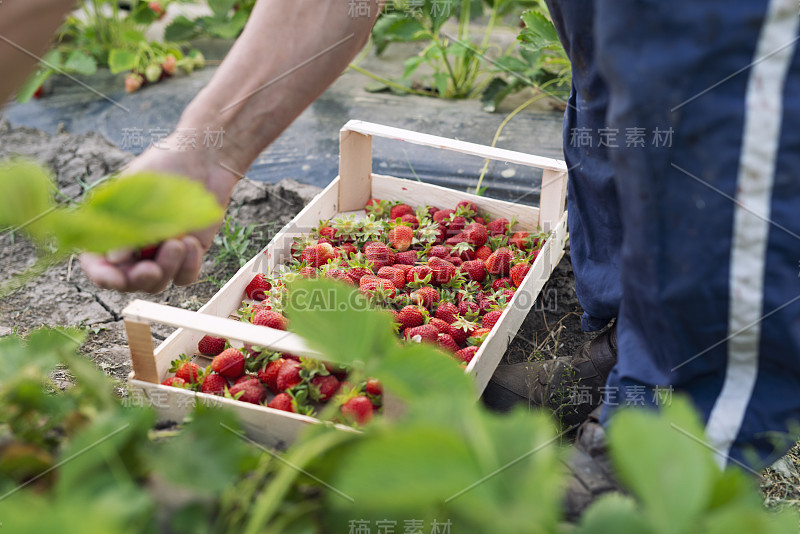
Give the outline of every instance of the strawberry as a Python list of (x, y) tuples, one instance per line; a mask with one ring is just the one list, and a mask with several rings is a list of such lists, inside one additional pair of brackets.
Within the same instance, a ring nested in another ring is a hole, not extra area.
[(380, 396), (383, 392), (383, 388), (381, 382), (377, 379), (371, 378), (366, 381), (365, 392), (369, 395), (376, 396)]
[(458, 309), (453, 303), (447, 302), (443, 302), (439, 304), (436, 310), (435, 315), (436, 318), (444, 321), (449, 324), (451, 324), (456, 321), (458, 313)]
[(495, 291), (505, 287), (510, 287), (513, 282), (511, 278), (506, 277), (502, 277), (497, 279), (492, 282), (492, 289)]
[(476, 249), (475, 254), (475, 259), (477, 259), (485, 262), (492, 253), (492, 249), (485, 245)]
[(221, 353), (225, 348), (227, 340), (224, 338), (214, 337), (206, 334), (198, 343), (198, 352), (204, 355), (211, 356), (215, 356)]
[(352, 285), (353, 281), (349, 278), (346, 272), (342, 270), (337, 268), (333, 268), (325, 271), (325, 277), (329, 279), (334, 280), (341, 281)]
[(455, 211), (449, 209), (445, 209), (436, 211), (433, 215), (433, 220), (437, 223), (441, 223), (450, 217)]
[(187, 382), (181, 378), (174, 376), (168, 378), (161, 383), (163, 385), (184, 388), (187, 384)]
[(458, 268), (468, 279), (473, 280), (479, 283), (483, 282), (486, 277), (486, 271), (484, 262), (476, 259), (477, 260), (467, 261), (463, 262)]
[(405, 339), (412, 339), (419, 336), (419, 341), (427, 341), (436, 342), (439, 333), (436, 327), (430, 324), (425, 324), (417, 327), (407, 328), (404, 332)]
[(156, 257), (160, 249), (160, 244), (154, 244), (150, 245), (143, 246), (139, 251), (139, 258), (143, 260), (154, 260)]
[(126, 76), (124, 81), (125, 91), (128, 93), (132, 93), (140, 89), (143, 84), (144, 80), (140, 74), (136, 73), (131, 73)]
[(173, 76), (177, 69), (177, 60), (174, 55), (170, 54), (166, 56), (166, 57), (162, 63), (161, 66), (164, 73), (169, 76)]
[(411, 250), (407, 251), (401, 252), (395, 254), (395, 264), (402, 264), (409, 265), (413, 266), (417, 260), (417, 255), (416, 251)]
[(359, 283), (359, 288), (363, 294), (377, 293), (379, 292), (389, 298), (394, 298), (396, 295), (396, 288), (390, 280), (367, 275), (367, 276), (362, 277)]
[(490, 235), (494, 236), (508, 233), (509, 221), (504, 218), (498, 218), (486, 224), (486, 228)]
[(478, 210), (478, 209), (477, 205), (473, 202), (464, 200), (459, 202), (456, 207), (457, 209), (462, 207), (477, 214)]
[(287, 352), (283, 352), (281, 355), (282, 358), (289, 360), (293, 360), (298, 362), (300, 361), (300, 357), (293, 354)]
[(485, 340), (490, 332), (490, 328), (485, 328), (481, 327), (472, 332), (467, 341), (468, 345), (473, 346), (480, 346)]
[(301, 365), (299, 362), (292, 360), (286, 360), (278, 371), (276, 379), (276, 384), (278, 391), (284, 391), (298, 385), (303, 381), (300, 375)]
[(44, 86), (40, 85), (33, 94), (33, 98), (38, 99), (42, 98), (44, 95)]
[(390, 209), (388, 201), (371, 198), (366, 202), (365, 210), (368, 215), (372, 215), (376, 218), (384, 218), (388, 214)]
[(461, 348), (459, 346), (451, 335), (446, 333), (438, 333), (437, 343), (441, 348), (455, 352)]
[(525, 250), (530, 248), (531, 244), (531, 240), (528, 232), (523, 231), (519, 231), (514, 233), (510, 239), (510, 243), (520, 249)]
[(362, 277), (366, 275), (372, 275), (373, 273), (371, 270), (365, 267), (352, 267), (346, 270), (347, 277), (355, 284), (359, 284)]
[(457, 358), (468, 364), (471, 362), (475, 355), (478, 350), (478, 346), (470, 346), (456, 352), (455, 355)]
[(500, 310), (494, 310), (485, 314), (482, 319), (482, 327), (491, 330), (495, 326), (503, 312)]
[(427, 255), (429, 259), (435, 257), (443, 259), (450, 257), (451, 248), (443, 245), (435, 245), (429, 250)]
[(261, 384), (258, 379), (252, 378), (248, 380), (244, 380), (233, 385), (229, 390), (229, 394), (235, 398), (238, 393), (242, 392), (242, 395), (238, 397), (238, 400), (254, 404), (261, 404), (266, 398), (267, 394), (266, 390)]
[(317, 270), (313, 267), (309, 266), (303, 266), (298, 272), (298, 276), (306, 278), (316, 278), (317, 274)]
[(508, 274), (512, 255), (510, 250), (505, 247), (500, 247), (487, 258), (486, 265), (487, 270), (490, 274), (504, 276)]
[(403, 270), (392, 267), (381, 267), (378, 271), (377, 275), (381, 278), (386, 279), (392, 282), (396, 289), (401, 289), (405, 286), (405, 273)]
[(485, 226), (486, 222), (485, 221), (482, 217), (478, 216), (476, 216), (473, 218), (473, 222), (479, 223)]
[(224, 351), (214, 358), (211, 363), (211, 368), (222, 376), (233, 379), (240, 377), (244, 373), (245, 363), (245, 357), (239, 349), (233, 348), (229, 348)]
[(348, 400), (341, 406), (340, 410), (345, 419), (351, 422), (354, 422), (360, 425), (364, 425), (370, 421), (373, 415), (373, 405), (367, 396), (359, 395)]
[(311, 396), (316, 401), (326, 401), (332, 398), (338, 390), (340, 386), (339, 380), (334, 375), (328, 374), (330, 375), (319, 375), (314, 377), (311, 381)]
[(407, 251), (410, 247), (413, 239), (413, 230), (411, 226), (399, 225), (392, 227), (388, 232), (387, 237), (390, 245), (399, 252)]
[(316, 244), (305, 248), (301, 254), (301, 260), (313, 267), (319, 267), (326, 264), (330, 260), (335, 258), (334, 248), (330, 243), (322, 242), (321, 241)]
[(323, 226), (319, 228), (319, 232), (320, 236), (325, 238), (332, 243), (336, 243), (339, 239), (337, 230), (329, 226)]
[(445, 321), (441, 319), (435, 317), (431, 318), (427, 324), (435, 327), (439, 333), (445, 333), (449, 332), (450, 324)]
[(396, 321), (403, 329), (416, 327), (423, 324), (425, 315), (422, 310), (417, 306), (409, 305), (402, 308), (397, 314)]
[(159, 1), (154, 0), (150, 1), (148, 5), (151, 10), (155, 13), (159, 20), (164, 17), (165, 13), (164, 8)]
[(459, 216), (457, 216), (452, 218), (447, 228), (447, 235), (451, 236), (459, 235), (466, 226), (466, 218)]
[(451, 263), (456, 267), (460, 266), (463, 262), (463, 260), (458, 256), (451, 256), (447, 258), (444, 258)]
[(270, 328), (286, 331), (287, 322), (286, 318), (280, 313), (270, 310), (260, 310), (253, 318), (252, 324), (259, 326), (266, 326)]
[(292, 397), (286, 393), (280, 393), (273, 398), (267, 405), (270, 408), (274, 409), (288, 412), (295, 413), (294, 404)]
[(530, 270), (531, 266), (529, 263), (520, 263), (513, 265), (510, 269), (510, 277), (515, 287), (519, 287), (522, 283), (527, 274)]
[(394, 252), (385, 244), (378, 242), (373, 242), (364, 246), (364, 255), (367, 261), (371, 262), (374, 266), (377, 269), (384, 266), (391, 266), (394, 262)]
[(414, 282), (429, 282), (432, 276), (432, 272), (431, 268), (425, 265), (420, 265), (418, 266), (414, 266), (406, 275), (406, 282), (410, 284)]
[(259, 380), (266, 385), (268, 389), (274, 393), (280, 392), (277, 385), (277, 379), (280, 369), (286, 361), (284, 358), (279, 358), (270, 362), (261, 370), (257, 374)]
[(228, 380), (223, 376), (216, 373), (212, 373), (205, 376), (201, 386), (201, 392), (211, 394), (220, 395), (224, 394), (225, 390), (228, 386)]
[(198, 382), (198, 376), (202, 373), (202, 369), (200, 366), (193, 362), (183, 359), (181, 360), (176, 360), (173, 364), (171, 370), (175, 375), (175, 377), (179, 378), (190, 384), (194, 384)]
[(466, 300), (462, 300), (458, 305), (458, 309), (459, 315), (464, 316), (471, 314), (478, 314), (480, 310), (479, 305), (473, 301)]
[(253, 278), (246, 287), (245, 291), (247, 298), (255, 300), (264, 300), (268, 291), (270, 290), (272, 286), (267, 280), (264, 274), (258, 273)]
[(475, 247), (480, 247), (486, 244), (488, 240), (488, 232), (485, 226), (479, 223), (475, 223), (473, 222), (464, 229), (463, 235), (468, 243)]
[(438, 291), (430, 286), (425, 286), (411, 293), (412, 298), (412, 302), (415, 302), (429, 309), (441, 299)]
[(349, 259), (351, 254), (356, 254), (358, 251), (354, 244), (349, 242), (345, 242), (340, 245), (339, 248), (343, 257), (346, 259)]
[(433, 274), (432, 279), (432, 283), (437, 284), (448, 284), (455, 274), (456, 270), (455, 266), (450, 262), (437, 257), (434, 257), (429, 260), (428, 265)]
[(455, 339), (457, 343), (462, 344), (470, 337), (477, 327), (476, 324), (463, 318), (459, 318), (458, 320), (449, 326), (449, 334)]
[(405, 264), (395, 263), (392, 267), (402, 272), (403, 274), (404, 279), (404, 283), (405, 285), (406, 277), (408, 272), (413, 269), (413, 265), (409, 265)]
[(401, 204), (394, 205), (391, 209), (389, 215), (389, 219), (392, 221), (405, 215), (409, 214), (414, 215), (415, 213), (412, 207), (406, 204)]
[(400, 219), (402, 223), (410, 224), (411, 228), (415, 229), (419, 227), (419, 221), (417, 217), (411, 214), (404, 214)]

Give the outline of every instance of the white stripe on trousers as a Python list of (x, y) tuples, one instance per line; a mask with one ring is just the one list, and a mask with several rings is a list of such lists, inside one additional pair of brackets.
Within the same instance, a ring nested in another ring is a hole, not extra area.
[(727, 343), (728, 362), (723, 387), (711, 411), (706, 430), (710, 443), (717, 451), (716, 458), (721, 467), (725, 466), (732, 446), (740, 430), (758, 375), (758, 362), (764, 299), (764, 279), (772, 193), (782, 118), (782, 104), (786, 75), (794, 53), (798, 21), (797, 0), (770, 0), (755, 52), (754, 62), (748, 77), (743, 136), (737, 181), (736, 199), (739, 204), (735, 207), (730, 270), (728, 334), (732, 336)]

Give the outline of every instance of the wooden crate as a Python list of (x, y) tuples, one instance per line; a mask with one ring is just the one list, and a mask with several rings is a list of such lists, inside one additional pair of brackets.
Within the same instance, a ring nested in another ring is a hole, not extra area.
[[(224, 287), (197, 313), (140, 300), (133, 301), (123, 312), (133, 365), (129, 381), (132, 395), (140, 402), (153, 406), (162, 419), (181, 421), (196, 401), (231, 407), (237, 411), (243, 426), (252, 439), (269, 446), (280, 448), (291, 443), (305, 426), (319, 421), (313, 418), (172, 387), (159, 385), (169, 374), (170, 362), (182, 353), (194, 354), (200, 337), (209, 334), (297, 355), (322, 358), (297, 335), (230, 319), (241, 305), (245, 287), (257, 272), (271, 272), (288, 260), (293, 237), (308, 232), (324, 220), (348, 213), (362, 214), (367, 200), (372, 197), (405, 202), (415, 207), (424, 203), (450, 209), (460, 200), (471, 200), (494, 217), (518, 218), (518, 228), (536, 232), (537, 226), (552, 233), (514, 297), (465, 371), (475, 379), (476, 398), (480, 396), (508, 346), (564, 252), (567, 216), (564, 209), (567, 177), (566, 166), (562, 161), (359, 121), (350, 121), (340, 131), (340, 174), (258, 254), (236, 273)], [(472, 195), (433, 185), (372, 173), (372, 140), (374, 136), (387, 138), (543, 169), (540, 208), (533, 207)], [(179, 328), (156, 349), (150, 331), (150, 323), (159, 323)]]

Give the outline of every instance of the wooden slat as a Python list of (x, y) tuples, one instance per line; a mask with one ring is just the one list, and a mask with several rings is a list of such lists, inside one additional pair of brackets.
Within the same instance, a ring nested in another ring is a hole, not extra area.
[(348, 211), (362, 209), (371, 196), (372, 148), (372, 136), (342, 129), (340, 133), (340, 154), (339, 175), (341, 182), (339, 188), (338, 202), (340, 211)]
[(160, 382), (160, 375), (156, 366), (153, 339), (149, 322), (131, 319), (126, 318), (124, 322), (131, 354), (133, 372), (141, 380), (156, 383)]
[(565, 161), (508, 150), (490, 147), (474, 143), (456, 140), (428, 134), (356, 120), (350, 120), (341, 130), (403, 141), (415, 144), (429, 146), (482, 157), (502, 161), (559, 172), (567, 171)]
[(545, 231), (550, 231), (561, 219), (565, 210), (565, 204), (567, 192), (567, 171), (557, 172), (549, 170), (543, 171), (540, 201), (540, 218), (538, 225)]

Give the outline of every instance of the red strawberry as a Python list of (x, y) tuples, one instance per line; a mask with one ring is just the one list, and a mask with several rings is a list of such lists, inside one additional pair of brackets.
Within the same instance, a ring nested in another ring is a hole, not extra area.
[(351, 254), (356, 254), (358, 251), (354, 244), (349, 242), (345, 242), (347, 243), (342, 243), (339, 247), (342, 255), (345, 259), (349, 259)]
[(474, 202), (465, 200), (459, 202), (456, 207), (459, 208), (464, 207), (477, 214), (478, 210), (477, 206)]
[(446, 323), (451, 324), (457, 319), (458, 312), (458, 308), (452, 303), (448, 302), (440, 303), (436, 310), (435, 317), (446, 322)]
[(202, 370), (200, 366), (193, 362), (185, 362), (180, 365), (175, 372), (175, 377), (182, 379), (187, 383), (193, 384), (198, 382), (198, 377)]
[(276, 384), (278, 391), (284, 391), (298, 385), (303, 381), (300, 375), (301, 365), (299, 362), (292, 360), (286, 360), (277, 373)]
[(235, 348), (229, 348), (224, 351), (213, 359), (211, 363), (211, 368), (222, 376), (233, 379), (240, 377), (244, 373), (245, 363), (245, 358), (241, 351)]
[(387, 201), (373, 198), (367, 201), (365, 208), (366, 212), (373, 215), (377, 218), (382, 218), (386, 216), (389, 212), (389, 206)]
[(165, 15), (165, 11), (162, 5), (157, 1), (154, 0), (149, 2), (148, 6), (157, 16), (159, 20)]
[(415, 215), (410, 214), (406, 214), (401, 217), (401, 222), (405, 223), (410, 224), (413, 229), (417, 229), (419, 225), (419, 221)]
[(252, 324), (260, 326), (266, 326), (271, 328), (285, 331), (287, 324), (286, 318), (280, 313), (270, 310), (261, 310), (253, 317)]
[(461, 265), (464, 261), (458, 256), (451, 256), (447, 258), (445, 259), (454, 265), (457, 267)]
[(177, 69), (177, 60), (173, 54), (169, 54), (162, 63), (161, 67), (164, 73), (169, 76), (173, 76)]
[(311, 380), (311, 384), (314, 389), (311, 397), (318, 401), (326, 401), (332, 398), (338, 390), (340, 386), (339, 380), (334, 376), (329, 374), (316, 376)]
[(474, 222), (479, 223), (485, 226), (486, 222), (485, 221), (482, 217), (478, 216), (477, 216), (473, 218), (473, 220)]
[(44, 95), (44, 86), (40, 85), (33, 94), (33, 98), (38, 99), (42, 98)]
[(161, 383), (163, 385), (177, 387), (183, 387), (187, 385), (187, 382), (181, 378), (174, 376), (168, 378)]
[(368, 275), (372, 275), (373, 273), (371, 270), (365, 267), (352, 267), (346, 270), (347, 277), (355, 284), (359, 284), (362, 277)]
[(366, 381), (365, 391), (368, 395), (379, 396), (383, 394), (383, 388), (381, 382), (377, 379), (371, 378)]
[(510, 266), (510, 262), (512, 257), (511, 251), (505, 247), (500, 247), (487, 258), (486, 265), (487, 270), (490, 274), (504, 276), (508, 274)]
[(448, 333), (450, 325), (445, 321), (441, 319), (434, 317), (429, 320), (428, 324), (434, 326), (438, 332), (443, 333)]
[(287, 352), (283, 352), (281, 355), (282, 358), (289, 360), (293, 360), (298, 362), (300, 361), (300, 357), (293, 354)]
[(515, 287), (519, 287), (522, 283), (525, 277), (530, 270), (531, 266), (529, 263), (518, 263), (520, 264), (513, 265), (510, 269), (510, 277)]
[(276, 393), (280, 391), (277, 386), (277, 381), (278, 373), (280, 369), (286, 361), (284, 358), (279, 358), (270, 362), (262, 369), (257, 374), (259, 380), (266, 385), (268, 389), (274, 393)]
[(264, 300), (266, 297), (266, 293), (270, 290), (272, 286), (267, 280), (264, 274), (259, 273), (255, 275), (248, 285), (246, 286), (245, 291), (247, 298), (255, 300)]
[(486, 244), (488, 240), (488, 232), (485, 226), (479, 223), (475, 223), (473, 222), (466, 227), (463, 234), (467, 242), (476, 247), (480, 247)]
[(124, 81), (125, 91), (128, 93), (132, 93), (140, 89), (143, 84), (144, 79), (140, 74), (136, 73), (131, 73), (126, 76)]
[(221, 353), (225, 349), (225, 345), (227, 341), (225, 338), (214, 337), (206, 334), (198, 343), (198, 352), (204, 355), (211, 356), (215, 356)]
[(459, 346), (451, 335), (446, 333), (438, 333), (437, 344), (441, 347), (447, 350), (454, 352), (458, 351), (460, 347)]
[(410, 248), (413, 238), (413, 231), (412, 227), (403, 225), (397, 225), (390, 229), (387, 235), (388, 240), (391, 246), (400, 252), (406, 251)]
[(224, 376), (216, 373), (213, 373), (206, 375), (201, 386), (201, 392), (216, 395), (222, 395), (228, 386), (228, 382)]
[(359, 288), (361, 292), (366, 294), (380, 291), (390, 298), (394, 298), (396, 295), (396, 288), (390, 280), (368, 275), (362, 277), (359, 283)]
[(404, 285), (405, 283), (406, 277), (408, 272), (412, 269), (413, 269), (413, 265), (409, 265), (405, 264), (395, 263), (392, 267), (402, 272), (404, 277)]
[(434, 222), (441, 223), (445, 220), (449, 218), (455, 211), (448, 209), (443, 210), (438, 210), (433, 214), (433, 218)]
[(230, 395), (234, 397), (240, 392), (244, 392), (237, 400), (254, 404), (261, 404), (266, 398), (267, 392), (258, 380), (254, 378), (248, 380), (244, 380), (236, 384), (229, 389)]
[(406, 204), (398, 204), (391, 208), (389, 216), (389, 219), (393, 221), (397, 218), (399, 218), (404, 215), (409, 214), (414, 215), (415, 213), (412, 207)]
[(458, 310), (460, 315), (465, 316), (469, 314), (476, 314), (480, 312), (480, 308), (478, 304), (473, 301), (466, 300), (462, 300), (458, 306)]
[(325, 271), (325, 277), (329, 279), (334, 280), (341, 281), (352, 285), (353, 281), (348, 276), (346, 272), (340, 269), (335, 268)]
[(373, 415), (373, 405), (367, 396), (360, 395), (350, 399), (343, 404), (340, 409), (343, 416), (349, 421), (362, 425), (368, 423), (371, 419)]
[(306, 278), (316, 278), (317, 271), (314, 267), (308, 266), (303, 266), (298, 272), (299, 276)]
[(395, 254), (395, 264), (404, 264), (413, 266), (417, 259), (417, 255), (416, 251), (410, 250), (409, 251), (401, 252)]
[(273, 398), (267, 405), (270, 408), (283, 411), (294, 413), (294, 405), (292, 397), (286, 393), (280, 393)]
[(405, 284), (405, 273), (403, 270), (392, 267), (381, 267), (378, 271), (377, 275), (381, 278), (391, 281), (396, 289), (402, 289)]
[(452, 219), (448, 225), (447, 230), (447, 235), (451, 236), (459, 235), (466, 226), (466, 218), (459, 216), (457, 216)]
[(431, 282), (435, 284), (447, 284), (452, 278), (455, 275), (456, 269), (454, 265), (448, 261), (435, 257), (429, 260), (428, 265), (433, 274)]
[(394, 252), (385, 244), (378, 242), (373, 242), (364, 246), (364, 255), (367, 260), (368, 261), (373, 263), (375, 269), (385, 266), (391, 266), (394, 262)]
[(301, 254), (301, 260), (306, 262), (309, 265), (316, 268), (326, 264), (330, 260), (335, 258), (334, 247), (329, 243), (319, 241), (317, 244), (306, 247)]
[(478, 350), (478, 346), (470, 346), (456, 352), (455, 355), (457, 358), (468, 364), (471, 362)]
[(425, 282), (427, 277), (432, 277), (432, 271), (430, 267), (423, 265), (415, 266), (406, 274), (406, 282), (411, 283), (416, 281), (420, 281)]
[(505, 287), (510, 287), (513, 283), (511, 278), (506, 277), (502, 277), (492, 282), (492, 289), (495, 291)]
[(434, 245), (428, 252), (428, 258), (438, 257), (444, 259), (449, 257), (451, 252), (451, 248), (443, 245)]
[(486, 224), (486, 228), (490, 235), (494, 236), (497, 235), (506, 234), (508, 231), (509, 221), (504, 218), (498, 218)]
[(511, 244), (523, 250), (530, 248), (531, 242), (528, 232), (522, 231), (516, 231), (512, 236), (510, 240)]
[(422, 310), (417, 306), (409, 305), (402, 308), (397, 315), (396, 320), (402, 328), (411, 328), (422, 325), (424, 321), (424, 315)]
[(489, 247), (484, 245), (476, 249), (475, 254), (475, 259), (477, 259), (485, 262), (492, 253), (492, 251)]
[(486, 271), (484, 262), (480, 260), (464, 261), (458, 268), (468, 279), (473, 280), (479, 283), (483, 282), (486, 277)]
[(149, 245), (142, 247), (139, 251), (139, 257), (143, 260), (154, 260), (156, 257), (160, 249), (160, 244), (152, 244), (154, 245)]
[(417, 336), (423, 341), (427, 341), (436, 342), (439, 333), (436, 327), (430, 324), (425, 324), (417, 327), (407, 328), (404, 332), (405, 339), (411, 339)]
[(441, 299), (438, 291), (432, 287), (428, 286), (425, 286), (411, 293), (412, 298), (412, 302), (416, 302), (421, 305), (429, 309)]
[(482, 327), (486, 328), (491, 330), (496, 324), (500, 318), (503, 312), (499, 310), (495, 310), (487, 313), (483, 316), (482, 321)]
[(320, 236), (325, 238), (332, 243), (338, 242), (338, 231), (330, 226), (322, 226), (319, 230)]

